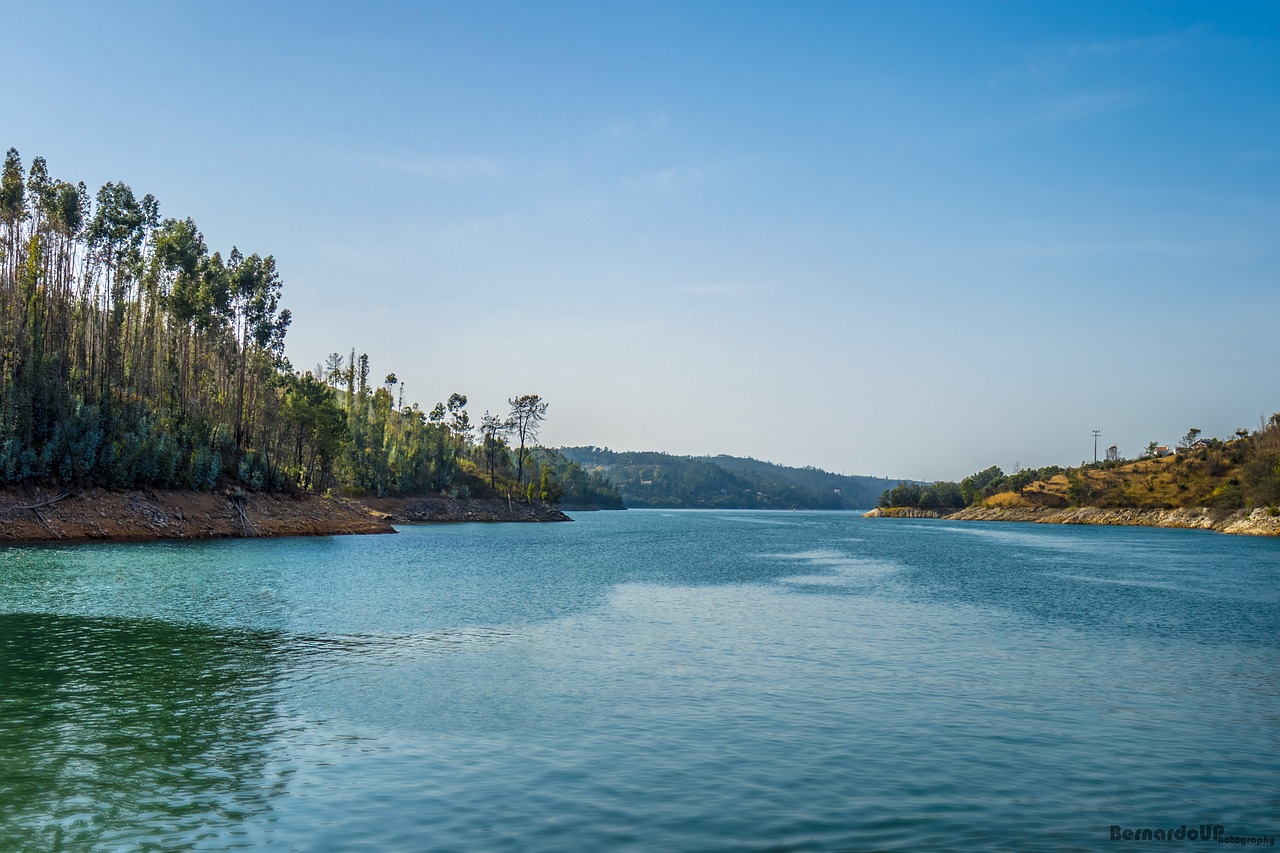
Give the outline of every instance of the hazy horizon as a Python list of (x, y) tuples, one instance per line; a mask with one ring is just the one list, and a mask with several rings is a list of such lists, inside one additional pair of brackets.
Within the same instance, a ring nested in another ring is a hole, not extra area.
[(551, 403), (542, 443), (694, 455), (727, 454), (848, 474), (927, 480), (958, 479), (980, 468), (1077, 464), (1113, 443), (1134, 457), (1152, 440), (1171, 445), (1192, 425), (1221, 438), (1280, 408), (1279, 312), (1280, 8), (1273, 4), (613, 3), (58, 5), (2, 3), (10, 76), (0, 96), (1, 146), (47, 159), (52, 176), (90, 186), (118, 179), (159, 198), (162, 216), (193, 217), (213, 250), (274, 254), (294, 318), (286, 350), (296, 369), (311, 369), (330, 353), (369, 353), (375, 381), (393, 371), (424, 409), (461, 391), (475, 420), (519, 394), (538, 393)]

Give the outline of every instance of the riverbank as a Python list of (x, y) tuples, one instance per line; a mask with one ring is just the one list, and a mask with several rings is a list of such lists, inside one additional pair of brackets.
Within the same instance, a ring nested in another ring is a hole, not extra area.
[(1157, 509), (1080, 507), (1064, 508), (1034, 507), (983, 507), (979, 506), (945, 514), (913, 508), (877, 509), (865, 514), (866, 517), (942, 518), (963, 521), (1005, 521), (1038, 523), (1108, 525), (1201, 529), (1239, 535), (1280, 536), (1280, 517), (1271, 516), (1265, 509), (1231, 510), (1204, 508)]
[(393, 523), (552, 522), (573, 520), (553, 505), (540, 502), (526, 503), (495, 499), (453, 499), (429, 497), (346, 499), (326, 498), (313, 495), (249, 494), (233, 490), (211, 493), (158, 490), (118, 492), (94, 488), (71, 492), (49, 487), (22, 487), (0, 490), (0, 543), (111, 541), (343, 535), (394, 533)]
[(264, 536), (268, 537), (395, 533), (391, 524), (358, 502), (310, 495), (296, 496), (220, 492), (210, 493), (158, 490), (117, 492), (94, 488), (68, 492), (49, 487), (30, 487), (0, 490), (0, 542), (99, 541), (134, 541)]
[(476, 498), (454, 499), (435, 497), (388, 497), (362, 499), (361, 503), (390, 522), (416, 524), (435, 523), (494, 522), (551, 522), (572, 521), (572, 519), (554, 505), (538, 501), (528, 503), (497, 498)]

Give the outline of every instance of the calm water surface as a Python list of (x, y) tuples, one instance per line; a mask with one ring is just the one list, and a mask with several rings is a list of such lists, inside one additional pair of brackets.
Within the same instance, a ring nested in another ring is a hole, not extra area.
[(576, 524), (405, 527), (399, 536), (0, 549), (0, 851), (275, 849), (279, 850), (1114, 850), (1107, 828), (1220, 825), (1243, 834), (1280, 833), (1280, 542), (1191, 531), (859, 519), (847, 513), (637, 512), (580, 514)]

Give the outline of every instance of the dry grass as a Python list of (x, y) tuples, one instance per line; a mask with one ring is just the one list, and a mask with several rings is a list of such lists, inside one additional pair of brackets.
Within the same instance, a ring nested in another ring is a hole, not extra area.
[(1022, 495), (1022, 493), (1011, 491), (1005, 491), (993, 495), (982, 502), (982, 506), (1002, 508), (1023, 507), (1034, 506), (1033, 502)]
[(983, 501), (983, 506), (998, 507), (1041, 506), (1065, 506), (1070, 503), (1102, 507), (1168, 508), (1193, 507), (1234, 507), (1240, 505), (1240, 479), (1242, 475), (1243, 447), (1231, 442), (1186, 454), (1114, 464), (1103, 464), (1072, 469), (1049, 480), (1034, 482), (1019, 492), (1003, 492)]

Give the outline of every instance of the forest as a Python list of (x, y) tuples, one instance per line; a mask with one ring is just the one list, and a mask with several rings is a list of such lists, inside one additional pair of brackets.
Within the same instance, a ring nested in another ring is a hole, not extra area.
[(874, 505), (879, 495), (888, 487), (899, 481), (892, 479), (862, 475), (848, 475), (833, 473), (811, 466), (799, 467), (785, 466), (748, 457), (738, 457), (727, 455), (717, 455), (706, 459), (727, 470), (760, 481), (786, 483), (807, 491), (836, 501), (839, 509), (865, 509)]
[(699, 457), (680, 456), (659, 452), (624, 452), (592, 447), (560, 447), (560, 453), (614, 485), (629, 507), (667, 507), (761, 509), (864, 509), (873, 505), (878, 495), (894, 481), (870, 477), (837, 475), (815, 468), (795, 468), (747, 458), (729, 456)]
[(137, 196), (127, 184), (109, 181), (92, 196), (85, 184), (54, 178), (39, 156), (25, 170), (18, 150), (8, 149), (0, 178), (0, 483), (38, 481), (73, 487), (282, 490), (356, 495), (500, 496), (607, 506), (621, 501), (615, 489), (560, 455), (536, 446), (549, 403), (536, 394), (513, 395), (505, 412), (484, 414), (473, 423), (465, 395), (457, 392), (428, 411), (404, 401), (404, 386), (392, 372), (376, 382), (367, 354), (332, 354), (314, 370), (296, 371), (283, 349), (292, 314), (282, 304), (282, 284), (273, 256), (211, 250), (192, 218), (163, 217), (154, 195)]

